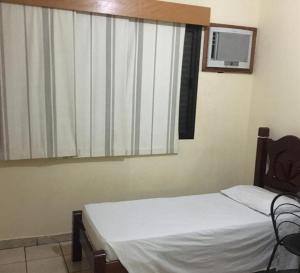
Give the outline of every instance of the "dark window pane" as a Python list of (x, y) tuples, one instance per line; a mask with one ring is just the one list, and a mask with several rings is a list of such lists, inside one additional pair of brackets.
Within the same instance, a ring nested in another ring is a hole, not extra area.
[(181, 85), (180, 98), (179, 121), (179, 139), (194, 139), (195, 124), (196, 106), (197, 96), (198, 82), (199, 66), (201, 45), (201, 41), (202, 27), (194, 25), (186, 25), (186, 31), (185, 35), (184, 48), (182, 68)]

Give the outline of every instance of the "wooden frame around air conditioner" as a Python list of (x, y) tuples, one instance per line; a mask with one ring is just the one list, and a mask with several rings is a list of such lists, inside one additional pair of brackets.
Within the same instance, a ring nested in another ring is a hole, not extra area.
[(212, 23), (211, 22), (210, 27), (215, 27), (230, 28), (248, 30), (253, 32), (252, 40), (251, 53), (250, 61), (250, 65), (249, 69), (235, 68), (213, 67), (208, 67), (207, 62), (208, 62), (209, 42), (209, 27), (205, 28), (204, 39), (203, 52), (202, 67), (202, 71), (207, 72), (228, 73), (242, 73), (251, 74), (253, 71), (254, 61), (257, 32), (257, 28), (242, 26), (223, 24)]

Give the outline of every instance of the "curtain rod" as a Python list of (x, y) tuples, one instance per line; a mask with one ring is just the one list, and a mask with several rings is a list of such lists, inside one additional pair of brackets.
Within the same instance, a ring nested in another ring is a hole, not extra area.
[(19, 4), (42, 7), (69, 10), (100, 14), (106, 14), (118, 16), (123, 16), (144, 19), (187, 24), (191, 24), (207, 26), (210, 24), (210, 8), (206, 7), (161, 1), (153, 0), (0, 0), (0, 2), (4, 2), (14, 4)]

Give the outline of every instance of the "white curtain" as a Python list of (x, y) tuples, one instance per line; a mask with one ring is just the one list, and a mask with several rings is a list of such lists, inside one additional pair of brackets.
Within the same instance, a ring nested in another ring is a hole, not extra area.
[(2, 159), (52, 158), (50, 157), (76, 156), (75, 133), (75, 87), (74, 62), (73, 13), (60, 11), (6, 4), (1, 3), (0, 8), (1, 96), (1, 151)]
[(178, 134), (178, 110), (184, 35), (184, 26), (180, 25), (128, 19), (124, 18), (83, 14), (74, 12), (0, 3), (0, 128), (0, 158), (5, 160), (18, 159), (62, 157), (68, 156), (81, 157), (163, 154), (177, 152)]

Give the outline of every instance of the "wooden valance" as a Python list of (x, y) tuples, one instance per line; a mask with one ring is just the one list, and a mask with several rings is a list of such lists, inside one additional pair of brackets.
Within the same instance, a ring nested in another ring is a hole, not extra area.
[(51, 8), (77, 11), (101, 14), (105, 14), (138, 18), (161, 21), (208, 26), (210, 22), (210, 8), (205, 7), (182, 4), (153, 0), (0, 0), (2, 2), (35, 6)]

